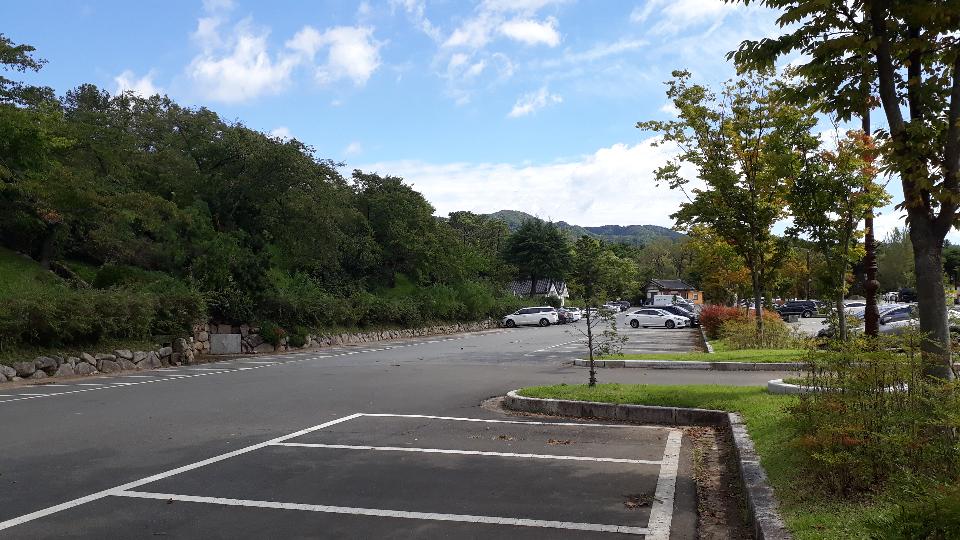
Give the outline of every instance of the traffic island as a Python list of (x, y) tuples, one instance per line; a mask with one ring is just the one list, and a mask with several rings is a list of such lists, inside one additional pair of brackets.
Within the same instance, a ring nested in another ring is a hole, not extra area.
[[(675, 360), (653, 360), (610, 359), (606, 360), (593, 360), (596, 368), (634, 368), (657, 369), (684, 369), (730, 371), (799, 371), (805, 368), (805, 363), (795, 362), (744, 362), (722, 361), (713, 362), (703, 361)], [(581, 359), (574, 359), (574, 366), (589, 367), (589, 360)]]
[(705, 426), (714, 428), (725, 437), (734, 450), (734, 458), (748, 518), (753, 527), (755, 538), (762, 540), (788, 539), (792, 538), (778, 510), (778, 504), (742, 418), (739, 414), (719, 410), (596, 402), (521, 396), (518, 389), (508, 393), (503, 401), (503, 407), (509, 410), (528, 413), (584, 418), (602, 419), (645, 424), (661, 424), (679, 426)]

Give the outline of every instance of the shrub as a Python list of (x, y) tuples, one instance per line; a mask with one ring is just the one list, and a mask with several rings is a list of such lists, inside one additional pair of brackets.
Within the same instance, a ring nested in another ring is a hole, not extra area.
[(880, 516), (870, 525), (875, 537), (893, 540), (916, 540), (957, 538), (960, 534), (960, 484), (944, 485), (928, 481), (926, 486), (921, 482), (917, 488), (909, 487), (896, 504), (896, 510)]
[(765, 311), (763, 315), (763, 335), (757, 335), (755, 318), (752, 313), (748, 316), (744, 315), (739, 318), (729, 319), (721, 324), (719, 334), (731, 349), (759, 349), (763, 348), (782, 349), (803, 347), (805, 339), (781, 319), (775, 312)]
[(154, 317), (156, 299), (149, 293), (127, 289), (113, 289), (104, 291), (92, 289), (75, 290), (64, 288), (54, 293), (43, 293), (12, 299), (0, 305), (0, 343), (7, 345), (21, 344), (53, 346), (91, 344), (105, 338), (145, 338), (149, 336), (151, 322)]
[(207, 320), (207, 300), (203, 294), (194, 287), (182, 281), (169, 277), (154, 282), (145, 287), (146, 291), (152, 294), (156, 300), (156, 306), (153, 319), (150, 326), (151, 333), (155, 335), (168, 335), (177, 336), (189, 334), (194, 324)]
[(307, 342), (307, 337), (309, 334), (309, 330), (302, 326), (296, 326), (293, 331), (288, 338), (288, 344), (294, 347), (303, 347)]
[(721, 325), (730, 320), (743, 319), (747, 319), (746, 311), (738, 308), (719, 305), (704, 305), (701, 309), (699, 315), (700, 324), (703, 328), (706, 335), (709, 339), (719, 339)]
[(923, 474), (952, 483), (960, 479), (960, 469), (956, 465), (960, 455), (960, 442), (956, 434), (960, 426), (960, 384), (925, 377), (919, 348), (920, 338), (909, 335), (900, 338), (868, 341), (863, 339), (832, 343), (832, 350), (810, 352), (810, 366), (804, 376), (804, 384), (823, 390), (802, 396), (798, 404), (789, 410), (795, 424), (795, 444), (809, 463), (808, 474), (828, 491), (842, 493), (870, 490), (887, 481), (892, 474)]
[(265, 342), (277, 347), (281, 344), (283, 339), (287, 336), (287, 332), (277, 324), (270, 321), (265, 321), (260, 326), (260, 336)]

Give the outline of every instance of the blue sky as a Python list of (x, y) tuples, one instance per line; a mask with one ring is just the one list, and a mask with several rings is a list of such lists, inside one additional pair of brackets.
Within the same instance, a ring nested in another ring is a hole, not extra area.
[[(678, 67), (690, 70), (697, 81), (715, 85), (734, 74), (724, 55), (742, 41), (776, 34), (775, 13), (756, 6), (729, 5), (720, 0), (485, 0), (470, 3), (458, 0), (311, 1), (77, 2), (39, 0), (6, 5), (3, 32), (16, 42), (31, 43), (50, 64), (29, 80), (53, 86), (59, 93), (87, 81), (112, 91), (164, 92), (183, 104), (208, 106), (226, 118), (278, 136), (295, 137), (315, 147), (318, 156), (345, 162), (348, 169), (356, 167), (404, 177), (431, 200), (440, 215), (459, 209), (487, 212), (508, 208), (584, 225), (652, 223), (666, 226), (682, 195), (654, 185), (651, 171), (670, 155), (667, 149), (650, 147), (650, 135), (634, 128), (638, 120), (669, 118), (663, 84)], [(878, 220), (878, 234), (895, 225), (897, 217), (889, 210)]]

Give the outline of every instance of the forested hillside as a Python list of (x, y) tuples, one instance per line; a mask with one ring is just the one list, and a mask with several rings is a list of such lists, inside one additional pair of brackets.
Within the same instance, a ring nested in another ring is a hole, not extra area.
[[(686, 236), (682, 233), (668, 228), (655, 225), (608, 225), (588, 227), (570, 224), (564, 221), (560, 221), (555, 224), (572, 239), (585, 235), (612, 243), (621, 243), (636, 246), (642, 246), (661, 238), (672, 240), (682, 239)], [(522, 211), (510, 210), (500, 210), (487, 216), (507, 224), (511, 231), (517, 230), (524, 221), (540, 219)]]
[[(289, 328), (298, 325), (325, 327), (388, 324), (416, 325), (429, 320), (475, 319), (500, 314), (518, 301), (504, 292), (503, 283), (514, 276), (514, 269), (503, 261), (498, 251), (509, 231), (500, 223), (464, 212), (440, 221), (428, 201), (399, 178), (356, 172), (345, 178), (335, 165), (299, 141), (273, 138), (205, 108), (187, 108), (163, 96), (112, 95), (90, 84), (81, 85), (57, 97), (51, 89), (34, 87), (0, 77), (0, 246), (28, 255), (63, 278), (60, 284), (17, 291), (0, 306), (0, 337), (4, 342), (44, 343), (94, 341), (101, 338), (178, 333), (206, 316), (229, 322), (275, 321)], [(29, 46), (16, 46), (0, 34), (0, 60), (8, 72), (40, 69), (42, 65)]]

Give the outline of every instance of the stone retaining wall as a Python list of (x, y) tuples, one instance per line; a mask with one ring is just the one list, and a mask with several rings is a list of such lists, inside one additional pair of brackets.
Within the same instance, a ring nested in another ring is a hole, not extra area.
[(243, 325), (238, 326), (207, 324), (197, 325), (194, 329), (194, 337), (175, 339), (170, 346), (147, 351), (115, 350), (109, 353), (82, 353), (78, 356), (42, 356), (31, 360), (13, 363), (9, 366), (0, 364), (0, 382), (43, 379), (50, 377), (58, 377), (118, 372), (124, 370), (140, 370), (192, 364), (196, 362), (198, 355), (209, 354), (210, 334), (227, 333), (240, 333), (241, 345), (243, 354), (269, 353), (406, 338), (460, 333), (484, 330), (498, 327), (497, 321), (491, 319), (472, 323), (460, 323), (408, 329), (307, 336), (306, 344), (302, 347), (293, 347), (284, 340), (278, 347), (265, 343), (259, 334), (259, 328)]
[(248, 325), (201, 324), (194, 327), (193, 346), (195, 352), (203, 354), (210, 352), (210, 336), (217, 334), (241, 334), (241, 352), (245, 354), (281, 352), (291, 350), (297, 350), (398, 339), (436, 335), (442, 335), (477, 331), (498, 327), (498, 322), (492, 319), (478, 322), (449, 324), (409, 329), (385, 330), (357, 333), (323, 334), (313, 334), (306, 336), (305, 344), (301, 347), (294, 347), (288, 343), (288, 338), (284, 338), (276, 349), (272, 344), (266, 343), (260, 334), (260, 328)]
[(169, 346), (147, 351), (133, 351), (126, 349), (115, 350), (111, 353), (82, 353), (78, 356), (42, 356), (29, 361), (16, 362), (9, 366), (0, 364), (0, 382), (43, 379), (47, 378), (117, 372), (125, 370), (139, 370), (192, 364), (195, 360), (194, 349), (187, 339), (179, 338)]

